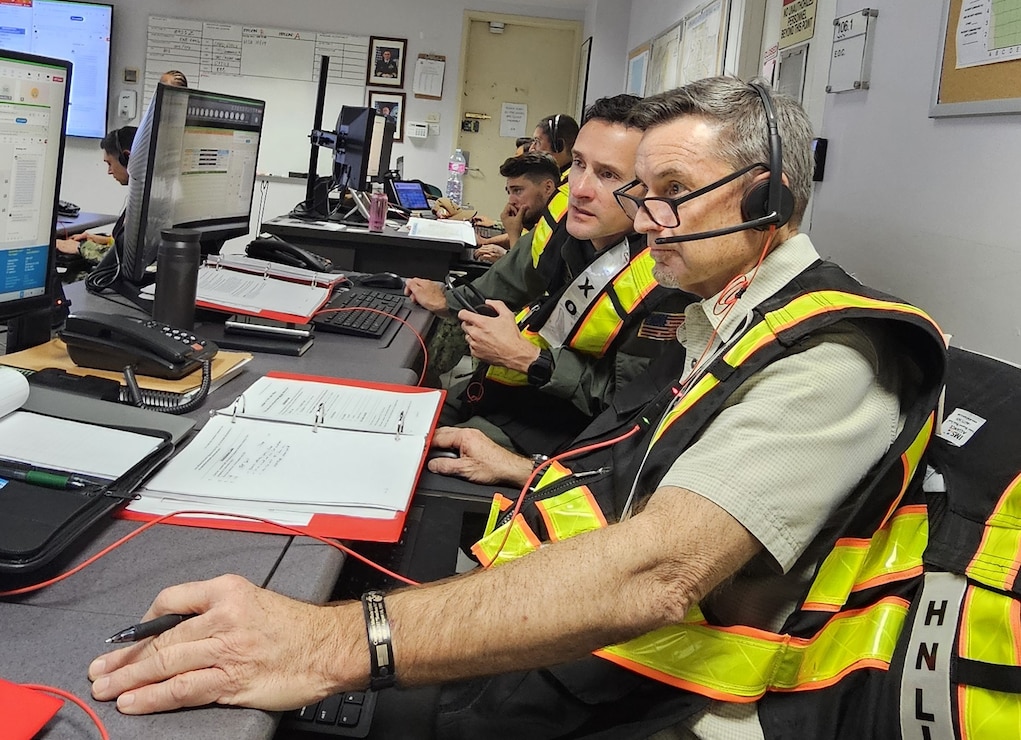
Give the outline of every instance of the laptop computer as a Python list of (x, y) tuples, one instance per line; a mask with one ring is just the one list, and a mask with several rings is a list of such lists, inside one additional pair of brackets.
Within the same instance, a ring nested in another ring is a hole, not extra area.
[(396, 205), (415, 216), (428, 218), (434, 217), (426, 194), (421, 182), (417, 181), (408, 181), (392, 180), (391, 184), (396, 201)]

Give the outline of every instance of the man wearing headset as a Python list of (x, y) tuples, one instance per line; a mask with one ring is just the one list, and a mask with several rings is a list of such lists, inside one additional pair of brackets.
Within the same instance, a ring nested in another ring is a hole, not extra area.
[[(65, 239), (56, 239), (56, 246), (59, 253), (67, 255), (76, 255), (83, 258), (89, 270), (97, 265), (118, 239), (123, 239), (124, 221), (123, 210), (115, 224), (110, 235), (79, 233)], [(128, 184), (127, 166), (134, 137), (138, 127), (126, 126), (107, 133), (99, 143), (109, 173), (120, 185), (124, 186)]]
[[(436, 737), (647, 737), (667, 728), (680, 738), (887, 737), (875, 711), (894, 692), (879, 690), (917, 574), (900, 550), (901, 507), (913, 502), (912, 478), (942, 379), (943, 338), (924, 312), (862, 286), (819, 256), (798, 227), (811, 190), (810, 123), (794, 100), (732, 78), (710, 78), (645, 100), (632, 120), (646, 131), (637, 155), (637, 182), (619, 191), (652, 243), (660, 282), (680, 285), (703, 298), (688, 310), (687, 360), (634, 387), (649, 399), (607, 411), (580, 441), (605, 446), (542, 470), (581, 495), (531, 496), (511, 530), (495, 529), (474, 550), (500, 566), (434, 584), (322, 607), (297, 603), (232, 576), (166, 589), (144, 617), (173, 613), (199, 615), (151, 641), (98, 658), (90, 668), (94, 696), (132, 715), (215, 702), (277, 710), (297, 707), (339, 691), (397, 684), (406, 687), (441, 684)], [(457, 447), (493, 480), (521, 480), (532, 465), (494, 447), (484, 461), (476, 431), (439, 429), (433, 442)], [(513, 514), (497, 500), (494, 527)], [(366, 621), (373, 619), (374, 649), (366, 642)], [(378, 698), (384, 708), (395, 696), (385, 689)]]
[[(623, 95), (600, 99), (590, 106), (573, 148), (569, 180), (571, 193), (567, 214), (536, 261), (527, 237), (470, 286), (443, 292), (440, 283), (410, 279), (405, 289), (417, 302), (441, 315), (456, 313), (472, 356), (480, 362), (472, 378), (450, 389), (441, 417), (442, 423), (475, 426), (505, 446), (526, 453), (543, 453), (567, 443), (610, 403), (616, 390), (632, 379), (672, 342), (689, 296), (657, 286), (652, 274), (653, 263), (642, 237), (633, 233), (633, 224), (614, 199), (613, 191), (634, 178), (634, 153), (642, 133), (625, 122), (638, 100), (635, 96)], [(460, 310), (462, 296), (473, 309), (486, 302), (489, 315)]]

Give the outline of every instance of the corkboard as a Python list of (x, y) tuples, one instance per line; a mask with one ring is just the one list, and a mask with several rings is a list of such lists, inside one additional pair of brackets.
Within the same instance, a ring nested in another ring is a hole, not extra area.
[(938, 117), (1021, 113), (1021, 60), (1014, 60), (956, 70), (956, 33), (963, 0), (943, 0), (942, 35), (930, 109), (930, 117)]

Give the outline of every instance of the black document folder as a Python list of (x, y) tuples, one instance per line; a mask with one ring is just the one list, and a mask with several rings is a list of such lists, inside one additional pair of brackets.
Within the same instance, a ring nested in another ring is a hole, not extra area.
[[(139, 446), (152, 449), (114, 480), (75, 471), (50, 467), (41, 468), (13, 460), (6, 460), (0, 449), (0, 538), (0, 576), (31, 573), (86, 542), (85, 535), (96, 525), (131, 500), (134, 492), (148, 476), (174, 453), (174, 443), (193, 425), (190, 421), (45, 389), (35, 389), (23, 408), (25, 412), (119, 430), (152, 438), (152, 443)], [(63, 489), (34, 484), (6, 472), (31, 470), (74, 476), (85, 484), (82, 488)], [(163, 424), (163, 417), (173, 421), (173, 425)]]

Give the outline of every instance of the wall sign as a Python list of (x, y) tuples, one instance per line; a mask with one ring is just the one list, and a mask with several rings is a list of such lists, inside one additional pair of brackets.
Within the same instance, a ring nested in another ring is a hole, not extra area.
[(783, 49), (810, 39), (814, 36), (814, 29), (816, 13), (817, 0), (783, 0), (782, 15), (780, 33), (779, 49)]
[(833, 23), (834, 31), (828, 82), (826, 89), (826, 93), (836, 93), (869, 88), (869, 84), (875, 19), (878, 15), (879, 10), (866, 8), (854, 13), (836, 18)]

